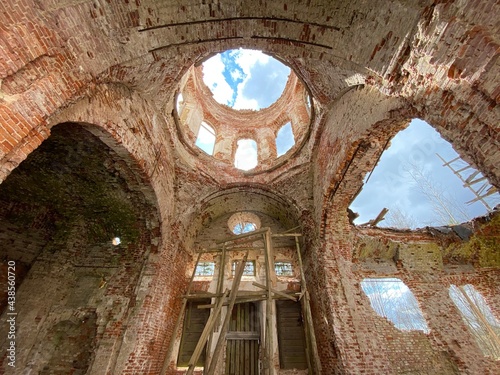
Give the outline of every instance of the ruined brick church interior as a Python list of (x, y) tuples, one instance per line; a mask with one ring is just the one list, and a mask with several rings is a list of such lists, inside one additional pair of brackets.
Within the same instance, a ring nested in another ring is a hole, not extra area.
[[(407, 229), (381, 226), (384, 212), (365, 223), (355, 223), (356, 211), (350, 207), (394, 138), (416, 118), (429, 123), (495, 190), (500, 184), (499, 110), (500, 90), (500, 4), (493, 0), (400, 0), (396, 1), (340, 0), (237, 1), (233, 0), (6, 0), (0, 4), (0, 140), (1, 374), (229, 374), (238, 375), (359, 374), (404, 375), (500, 374), (500, 216), (498, 208), (464, 222)], [(290, 70), (282, 91), (273, 103), (258, 109), (239, 109), (220, 102), (205, 81), (204, 64), (222, 52), (256, 50)], [(234, 163), (243, 140), (254, 145), (254, 164), (246, 169)], [(288, 150), (281, 150), (276, 140), (285, 126), (293, 137)], [(202, 133), (212, 140), (209, 150), (199, 145)]]

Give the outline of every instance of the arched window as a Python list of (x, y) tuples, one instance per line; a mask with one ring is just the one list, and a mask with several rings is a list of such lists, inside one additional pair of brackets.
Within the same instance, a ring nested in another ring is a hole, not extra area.
[(200, 127), (195, 145), (201, 149), (208, 154), (213, 156), (214, 144), (215, 146), (216, 135), (214, 129), (204, 122), (202, 122)]
[(293, 147), (295, 143), (293, 131), (290, 122), (281, 127), (277, 134), (276, 141), (277, 155), (278, 157), (284, 154)]
[(258, 162), (257, 153), (257, 145), (255, 141), (251, 139), (240, 139), (237, 143), (237, 149), (235, 155), (235, 167), (242, 170), (248, 170), (252, 169), (257, 166)]
[(259, 229), (261, 225), (260, 218), (256, 215), (250, 212), (235, 212), (228, 220), (228, 226), (231, 231), (235, 234), (241, 234), (251, 232)]

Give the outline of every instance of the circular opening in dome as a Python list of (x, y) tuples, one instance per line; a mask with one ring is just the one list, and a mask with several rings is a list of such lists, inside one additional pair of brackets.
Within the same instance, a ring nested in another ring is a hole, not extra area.
[(230, 217), (228, 221), (228, 227), (233, 233), (237, 235), (254, 231), (260, 228), (261, 223), (259, 217), (253, 213), (247, 212), (237, 212)]
[(203, 81), (211, 91), (215, 100), (220, 103), (238, 110), (244, 109), (257, 110), (268, 107), (278, 100), (282, 94), (287, 82), (290, 72), (290, 68), (268, 55), (259, 50), (240, 49), (230, 50), (215, 55), (203, 63)]

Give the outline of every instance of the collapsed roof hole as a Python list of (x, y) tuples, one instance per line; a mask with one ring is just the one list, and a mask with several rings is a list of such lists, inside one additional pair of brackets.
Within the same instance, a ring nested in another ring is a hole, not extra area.
[(215, 130), (205, 122), (202, 122), (199, 129), (195, 145), (201, 149), (209, 155), (213, 155), (213, 153), (216, 137)]
[(388, 209), (387, 220), (380, 222), (380, 226), (413, 229), (417, 227), (451, 225), (468, 221), (475, 217), (483, 215), (500, 203), (500, 196), (496, 188), (490, 185), (484, 176), (462, 160), (449, 143), (445, 140), (427, 123), (419, 119), (413, 119), (408, 128), (401, 131), (392, 139), (390, 147), (384, 152), (375, 168), (365, 177), (363, 189), (353, 202), (349, 208), (360, 215), (354, 222), (376, 225), (374, 218), (386, 208)]
[(286, 123), (278, 132), (276, 137), (276, 141), (277, 155), (278, 157), (284, 154), (292, 148), (295, 144), (294, 136), (291, 124), (291, 122)]
[(261, 51), (244, 49), (240, 48), (217, 54), (203, 63), (203, 82), (208, 86), (217, 102), (227, 105), (234, 109), (246, 109), (257, 110), (269, 107), (281, 96), (286, 85), (290, 72), (290, 68)]
[(249, 170), (254, 168), (257, 166), (258, 162), (257, 145), (255, 141), (251, 139), (241, 139), (237, 141), (237, 149), (235, 153), (235, 159), (234, 164), (236, 168), (243, 170)]

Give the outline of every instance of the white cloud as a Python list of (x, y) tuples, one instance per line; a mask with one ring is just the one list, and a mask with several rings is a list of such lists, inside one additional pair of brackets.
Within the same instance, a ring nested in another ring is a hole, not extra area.
[(252, 50), (238, 50), (233, 54), (235, 62), (242, 70), (244, 74), (242, 78), (244, 78), (242, 82), (237, 85), (237, 94), (233, 108), (238, 110), (243, 109), (249, 109), (256, 110), (260, 109), (257, 99), (245, 97), (244, 92), (245, 88), (252, 78), (252, 70), (256, 64), (265, 65), (270, 61), (270, 57), (264, 54), (260, 51)]
[(231, 103), (234, 93), (234, 91), (227, 82), (223, 74), (225, 67), (220, 54), (218, 54), (203, 63), (203, 80), (206, 85), (210, 88), (213, 94), (214, 99), (221, 103), (229, 105)]

